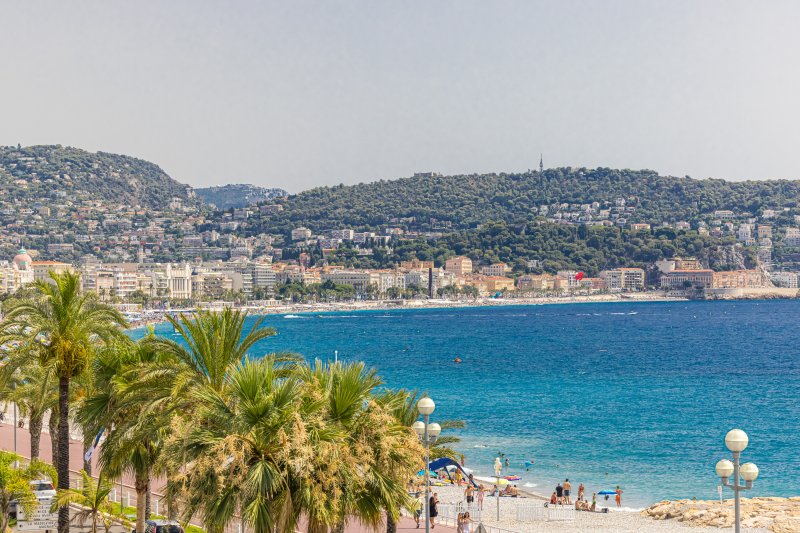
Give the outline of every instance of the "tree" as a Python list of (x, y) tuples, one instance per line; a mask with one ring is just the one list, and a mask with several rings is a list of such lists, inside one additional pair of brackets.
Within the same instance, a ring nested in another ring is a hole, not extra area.
[(97, 533), (98, 521), (102, 524), (106, 533), (108, 533), (112, 523), (110, 517), (113, 513), (113, 509), (108, 499), (110, 493), (113, 489), (112, 485), (103, 479), (103, 475), (96, 481), (83, 469), (81, 473), (82, 483), (80, 489), (74, 488), (59, 490), (53, 507), (67, 507), (72, 504), (79, 505), (80, 509), (76, 510), (72, 520), (78, 522), (83, 529), (87, 520), (91, 520), (91, 533)]
[(41, 367), (36, 361), (22, 368), (15, 368), (8, 376), (6, 371), (12, 369), (7, 366), (0, 370), (0, 397), (4, 401), (11, 402), (16, 404), (22, 416), (27, 416), (29, 420), (28, 429), (30, 436), (30, 459), (39, 459), (40, 453), (41, 435), (44, 417), (47, 412), (52, 410), (58, 401), (57, 381), (52, 368)]
[(57, 477), (54, 469), (49, 465), (37, 460), (33, 460), (23, 468), (17, 467), (22, 459), (19, 455), (5, 451), (0, 451), (0, 531), (7, 531), (11, 504), (15, 501), (21, 506), (27, 516), (31, 516), (37, 508), (38, 502), (36, 495), (31, 489), (30, 482), (43, 475), (55, 481)]
[[(0, 327), (0, 344), (18, 342), (21, 347), (10, 354), (8, 365), (19, 368), (37, 360), (43, 368), (52, 368), (59, 380), (58, 423), (58, 459), (56, 467), (58, 474), (58, 489), (69, 489), (69, 450), (70, 382), (82, 373), (88, 365), (96, 348), (123, 335), (121, 328), (126, 325), (124, 318), (116, 309), (98, 302), (94, 293), (81, 293), (79, 274), (70, 272), (58, 274), (50, 272), (51, 283), (39, 280), (35, 284), (37, 296), (20, 300), (14, 299), (6, 302), (5, 318)], [(58, 533), (67, 533), (69, 529), (69, 509), (63, 506), (59, 511)]]
[(103, 428), (108, 428), (108, 436), (100, 452), (99, 461), (103, 474), (120, 477), (126, 470), (133, 474), (137, 496), (136, 519), (136, 531), (144, 531), (148, 512), (146, 505), (152, 475), (157, 466), (169, 430), (171, 415), (163, 406), (153, 403), (140, 392), (139, 381), (140, 373), (151, 365), (158, 365), (166, 361), (166, 356), (154, 349), (151, 341), (154, 337), (152, 332), (137, 343), (123, 338), (99, 351), (92, 366), (96, 386), (93, 394), (84, 400), (77, 413), (77, 418), (84, 428), (91, 428), (91, 435)]

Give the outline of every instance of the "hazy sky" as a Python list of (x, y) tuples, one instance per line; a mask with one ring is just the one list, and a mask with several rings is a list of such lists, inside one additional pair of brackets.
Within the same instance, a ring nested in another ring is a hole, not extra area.
[(536, 167), (543, 151), (546, 166), (651, 168), (666, 174), (738, 179), (800, 176), (800, 1), (784, 1), (474, 1), (219, 1), (27, 1), (5, 2), (0, 13), (0, 144), (61, 144), (133, 155), (156, 162), (176, 179), (196, 186), (240, 182), (282, 187), (294, 192), (313, 186), (399, 177), (430, 170), (445, 173), (518, 171)]

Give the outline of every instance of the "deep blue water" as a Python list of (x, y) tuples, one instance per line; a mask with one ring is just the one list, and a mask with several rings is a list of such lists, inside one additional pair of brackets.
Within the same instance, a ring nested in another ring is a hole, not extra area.
[[(636, 507), (665, 498), (716, 498), (715, 462), (728, 454), (723, 441), (726, 430), (739, 426), (750, 435), (750, 444), (742, 459), (754, 461), (762, 471), (750, 495), (800, 495), (800, 301), (761, 301), (757, 302), (711, 302), (575, 304), (340, 313), (287, 318), (282, 315), (267, 316), (266, 323), (279, 333), (256, 348), (255, 354), (287, 350), (331, 360), (336, 349), (344, 360), (362, 360), (377, 368), (389, 386), (426, 390), (437, 404), (432, 420), (465, 419), (468, 428), (457, 432), (464, 439), (457, 449), (466, 455), (466, 465), (487, 476), (498, 450), (510, 457), (512, 472), (524, 475), (520, 484), (536, 485), (532, 490), (549, 494), (557, 481), (569, 477), (575, 487), (583, 481), (589, 493), (622, 485), (625, 505)], [(537, 463), (526, 473), (522, 463), (532, 457)], [(171, 326), (161, 326), (156, 331), (170, 336)]]

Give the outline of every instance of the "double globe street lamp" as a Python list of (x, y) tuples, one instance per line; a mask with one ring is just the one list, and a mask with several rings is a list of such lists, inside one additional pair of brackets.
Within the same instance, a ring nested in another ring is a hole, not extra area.
[[(723, 485), (731, 488), (734, 492), (735, 524), (735, 532), (740, 533), (740, 491), (751, 489), (759, 473), (757, 466), (750, 462), (740, 465), (740, 454), (747, 447), (749, 439), (746, 433), (739, 429), (733, 429), (725, 436), (725, 443), (727, 447), (733, 454), (733, 462), (726, 459), (720, 460), (715, 467), (716, 473), (721, 479)], [(740, 478), (745, 481), (745, 485), (740, 485)], [(733, 474), (733, 481), (729, 480)]]
[(424, 470), (425, 486), (425, 529), (426, 533), (430, 533), (430, 481), (429, 477), (430, 451), (430, 445), (434, 443), (441, 431), (440, 425), (436, 423), (429, 423), (429, 418), (435, 408), (435, 403), (430, 397), (423, 397), (417, 403), (417, 410), (423, 417), (423, 421), (415, 421), (412, 427), (419, 437), (425, 446), (426, 453)]

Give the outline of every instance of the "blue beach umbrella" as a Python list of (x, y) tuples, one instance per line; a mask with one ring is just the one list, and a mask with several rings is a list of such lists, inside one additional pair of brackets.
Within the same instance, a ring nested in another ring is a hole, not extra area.
[[(438, 477), (436, 473), (432, 471), (429, 471), (429, 477), (437, 478)], [(424, 470), (420, 470), (417, 474), (419, 476), (423, 476), (425, 475), (425, 471)]]
[(616, 491), (612, 490), (604, 490), (599, 492), (598, 491), (598, 495), (615, 495), (616, 493)]

